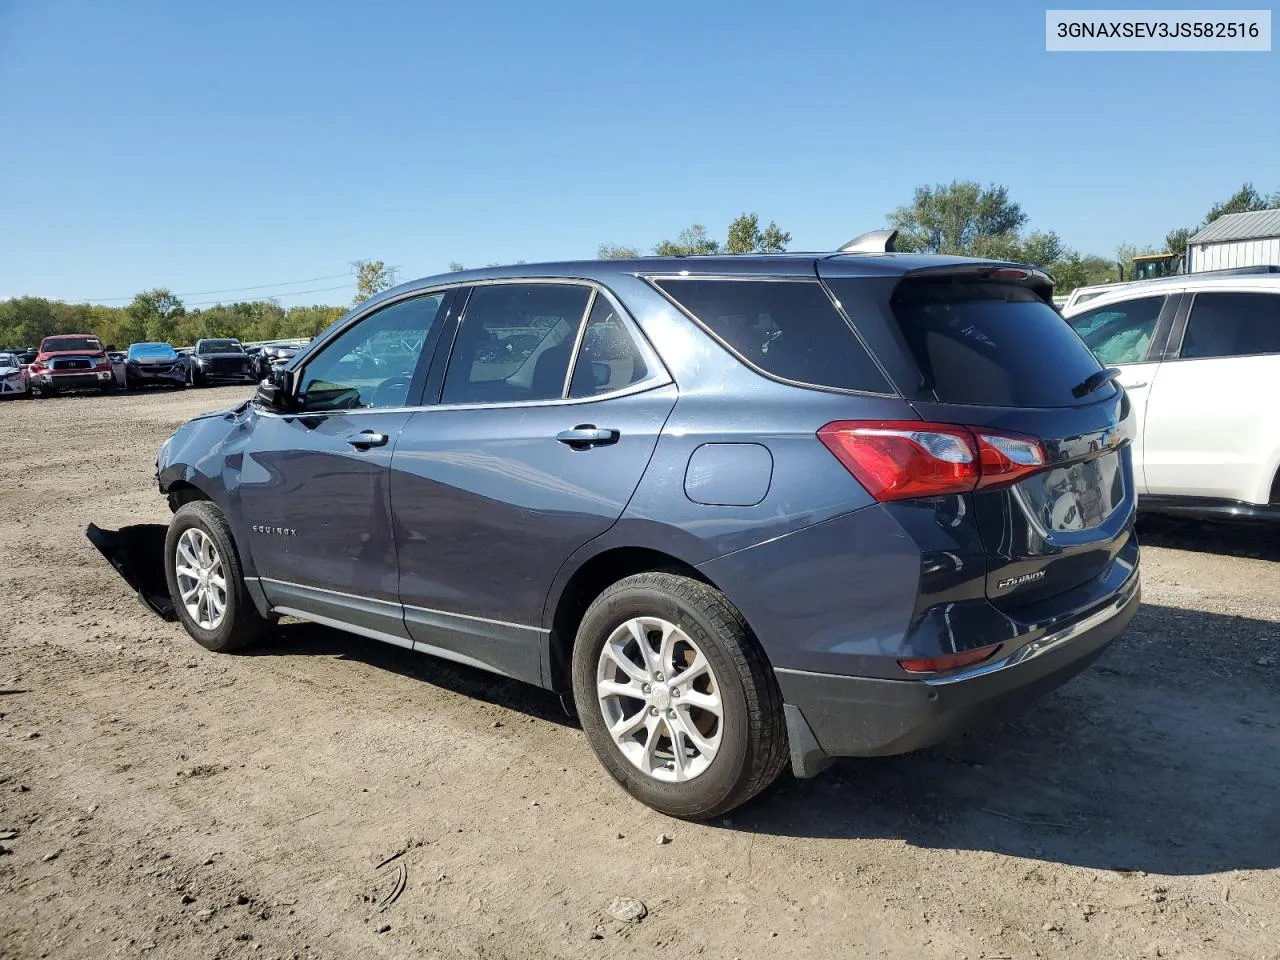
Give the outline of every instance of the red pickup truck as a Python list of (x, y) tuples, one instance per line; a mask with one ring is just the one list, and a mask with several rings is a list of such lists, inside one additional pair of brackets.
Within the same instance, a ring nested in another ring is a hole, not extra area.
[(111, 362), (102, 343), (97, 337), (87, 334), (72, 334), (46, 337), (41, 343), (38, 355), (29, 370), (30, 385), (36, 396), (51, 397), (68, 390), (96, 389), (104, 393), (115, 391), (116, 384)]

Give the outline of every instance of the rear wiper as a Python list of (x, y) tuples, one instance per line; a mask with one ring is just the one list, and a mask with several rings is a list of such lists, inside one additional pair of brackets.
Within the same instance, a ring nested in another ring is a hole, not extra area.
[(1098, 371), (1092, 374), (1081, 383), (1071, 389), (1074, 398), (1081, 398), (1095, 391), (1103, 385), (1112, 381), (1122, 375), (1122, 371), (1118, 368), (1110, 367)]

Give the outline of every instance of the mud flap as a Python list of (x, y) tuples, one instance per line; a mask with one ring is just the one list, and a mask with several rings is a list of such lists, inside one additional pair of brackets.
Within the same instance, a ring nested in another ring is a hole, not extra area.
[(164, 566), (164, 546), (168, 526), (161, 524), (142, 524), (123, 527), (119, 531), (104, 530), (91, 523), (86, 529), (86, 536), (136, 593), (141, 602), (166, 621), (177, 620), (174, 605), (169, 593)]

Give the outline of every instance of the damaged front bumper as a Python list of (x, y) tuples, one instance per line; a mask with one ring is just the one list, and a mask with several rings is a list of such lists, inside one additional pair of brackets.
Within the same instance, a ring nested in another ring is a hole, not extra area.
[(169, 592), (164, 565), (164, 549), (168, 526), (161, 524), (143, 524), (127, 526), (117, 531), (104, 530), (91, 523), (86, 528), (86, 536), (136, 593), (141, 602), (159, 616), (168, 621), (177, 620), (175, 608)]

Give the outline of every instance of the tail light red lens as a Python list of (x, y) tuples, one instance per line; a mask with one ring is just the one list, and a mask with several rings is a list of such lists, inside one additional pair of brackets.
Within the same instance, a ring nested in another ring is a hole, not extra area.
[(999, 643), (971, 650), (934, 657), (902, 659), (898, 661), (904, 671), (912, 673), (939, 673), (977, 664), (986, 660), (999, 648)]
[(1046, 466), (1047, 458), (1041, 442), (1033, 438), (959, 425), (931, 423), (922, 421), (835, 421), (819, 429), (818, 438), (878, 502), (972, 492), (977, 489), (1010, 484)]

